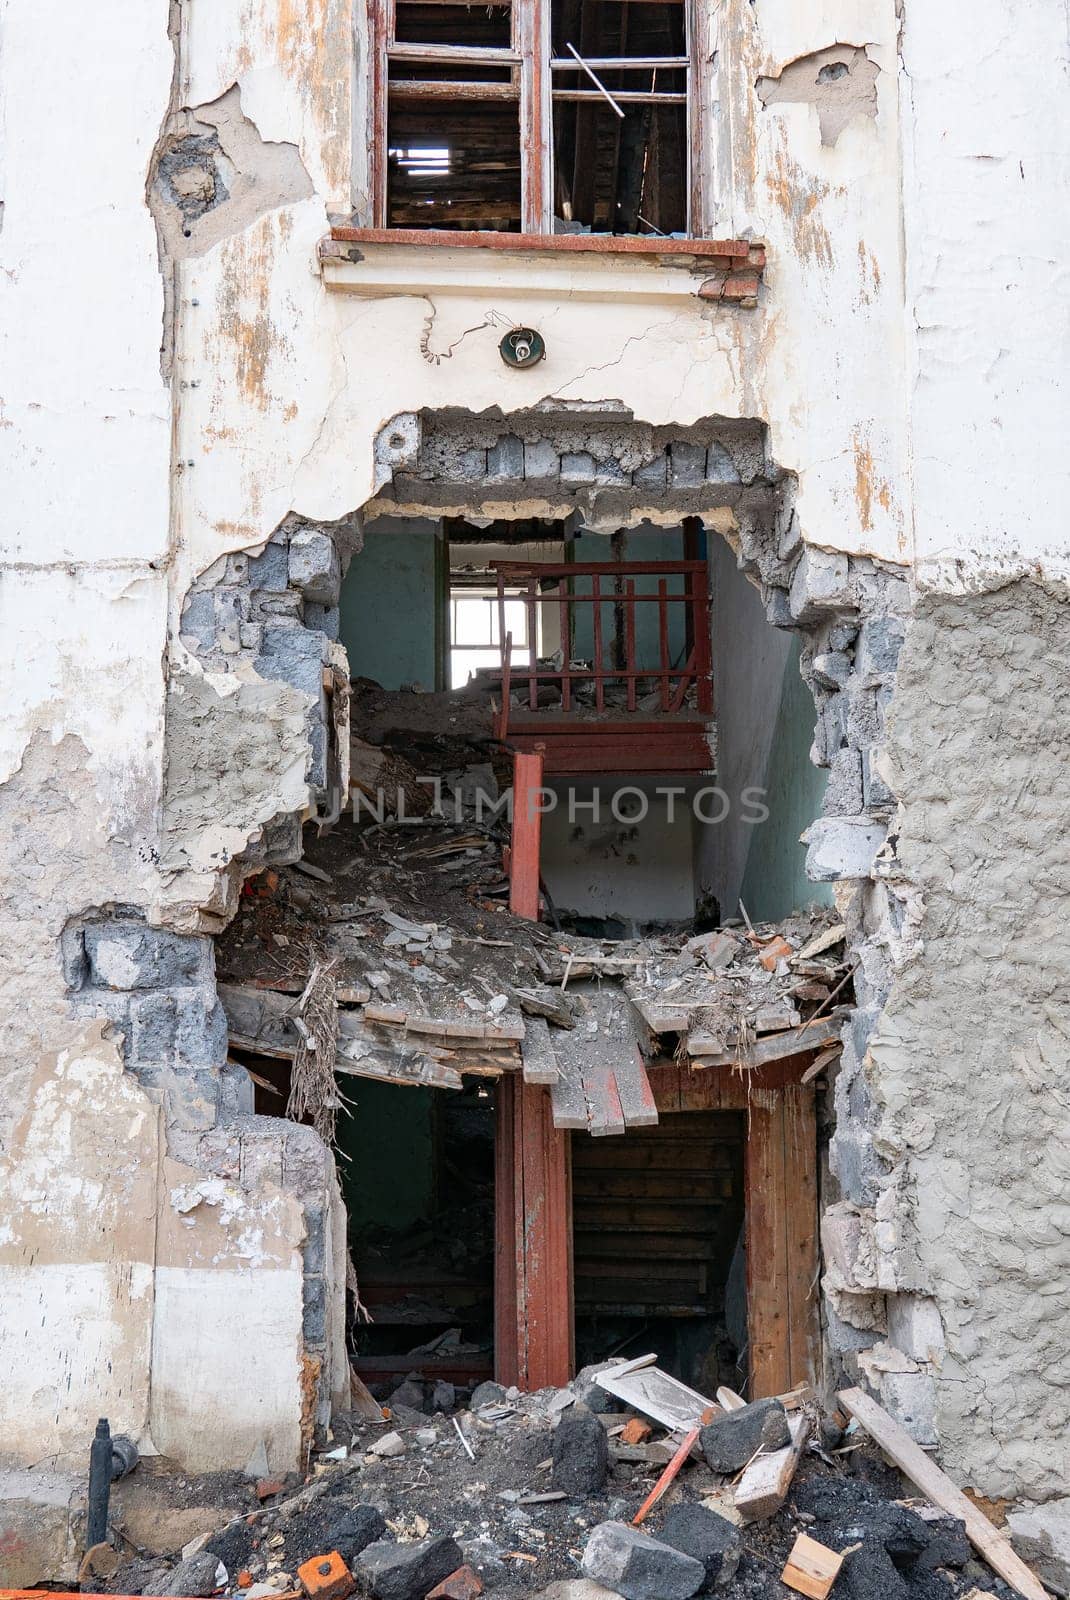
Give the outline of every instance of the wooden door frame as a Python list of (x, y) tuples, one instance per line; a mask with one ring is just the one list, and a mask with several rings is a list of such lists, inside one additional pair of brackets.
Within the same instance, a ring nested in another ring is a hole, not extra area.
[(572, 1231), (571, 1135), (554, 1127), (549, 1091), (543, 1086), (525, 1084), (518, 1073), (499, 1078), (496, 1090), (495, 1338), (494, 1368), (498, 1382), (528, 1390), (566, 1385), (574, 1373), (574, 1336)]
[[(814, 1058), (809, 1051), (754, 1071), (736, 1072), (728, 1068), (693, 1070), (674, 1062), (650, 1067), (649, 1076), (659, 1114), (705, 1110), (745, 1114), (744, 1217), (750, 1398), (782, 1393), (801, 1382), (817, 1382), (820, 1356), (816, 1090), (799, 1080)], [(495, 1370), (500, 1382), (530, 1389), (566, 1383), (574, 1373), (574, 1298), (572, 1250), (571, 1135), (553, 1127), (549, 1091), (510, 1075), (499, 1079), (496, 1148)]]

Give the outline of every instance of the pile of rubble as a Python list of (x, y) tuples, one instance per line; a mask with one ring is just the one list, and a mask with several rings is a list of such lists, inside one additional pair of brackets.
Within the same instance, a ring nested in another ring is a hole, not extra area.
[(218, 942), (217, 968), (233, 1046), (252, 1053), (291, 1059), (300, 1046), (308, 983), (319, 973), (338, 1009), (337, 1072), (457, 1089), (462, 1074), (491, 1076), (522, 1068), (527, 1081), (562, 1086), (554, 1114), (559, 1126), (591, 1125), (601, 1112), (583, 1093), (591, 1074), (592, 1035), (609, 1060), (650, 1062), (687, 1057), (695, 1068), (730, 1066), (757, 1068), (799, 1051), (835, 1051), (851, 991), (842, 924), (820, 907), (776, 925), (735, 924), (712, 932), (609, 941), (582, 937), (510, 914), (503, 862), (505, 823), (476, 823), (436, 814), (406, 822), (343, 819), (327, 835), (309, 839), (304, 860), (290, 868), (266, 871), (248, 883), (241, 912)]
[[(833, 1590), (850, 1600), (952, 1600), (1044, 1594), (1006, 1542), (916, 1447), (896, 1459), (910, 1472), (916, 1450), (931, 1499), (910, 1498), (848, 1411), (870, 1407), (866, 1424), (878, 1434), (892, 1419), (854, 1390), (841, 1397), (845, 1411), (823, 1417), (809, 1389), (748, 1404), (724, 1390), (710, 1403), (645, 1360), (587, 1369), (566, 1389), (524, 1394), (489, 1383), (479, 1385), (463, 1413), (427, 1415), (404, 1404), (422, 1397), (419, 1385), (402, 1386), (379, 1416), (343, 1418), (305, 1481), (264, 1480), (248, 1491), (254, 1509), (229, 1517), (166, 1562), (126, 1558), (107, 1584), (110, 1593), (241, 1597), (247, 1600), (470, 1600), (485, 1591), (497, 1600), (540, 1594), (559, 1600), (683, 1600), (709, 1592), (734, 1600), (773, 1600), (794, 1591), (821, 1600)], [(979, 1560), (971, 1539), (1015, 1582), (1012, 1588)]]

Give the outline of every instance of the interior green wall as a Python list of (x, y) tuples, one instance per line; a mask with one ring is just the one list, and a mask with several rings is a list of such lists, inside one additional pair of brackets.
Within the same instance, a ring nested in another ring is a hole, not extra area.
[(819, 816), (827, 777), (825, 770), (814, 767), (808, 758), (814, 729), (814, 700), (799, 671), (800, 640), (795, 639), (786, 661), (767, 772), (764, 802), (770, 813), (768, 820), (752, 827), (741, 896), (752, 918), (772, 921), (808, 904), (833, 904), (831, 885), (810, 883), (804, 871), (806, 847), (799, 842), (799, 835)]
[[(683, 533), (681, 529), (662, 529), (645, 526), (624, 532), (622, 559), (626, 561), (675, 561), (683, 558)], [(655, 602), (636, 604), (636, 651), (638, 664), (645, 668), (656, 668), (660, 662), (658, 610)], [(584, 531), (575, 541), (571, 559), (578, 563), (608, 563), (616, 560), (610, 535)], [(591, 659), (594, 653), (593, 606), (581, 605), (575, 611), (573, 650), (578, 659)], [(674, 604), (668, 611), (670, 658), (674, 662), (682, 659), (686, 626), (683, 608)], [(609, 665), (614, 623), (613, 607), (611, 602), (601, 607), (605, 665)], [(635, 579), (638, 592), (657, 594), (657, 578), (650, 576)], [(685, 579), (681, 576), (670, 576), (666, 582), (669, 595), (683, 593)], [(590, 577), (576, 577), (573, 591), (580, 594), (593, 592)]]
[(433, 1156), (432, 1095), (437, 1092), (428, 1088), (393, 1085), (366, 1079), (346, 1079), (346, 1093), (351, 1105), (339, 1120), (340, 1181), (348, 1211), (351, 1236), (370, 1226), (403, 1230), (431, 1213), (434, 1166)]
[(352, 675), (371, 678), (391, 691), (416, 682), (429, 691), (441, 686), (444, 616), (440, 596), (444, 582), (444, 545), (436, 522), (392, 518), (376, 520), (365, 532), (363, 550), (352, 560), (343, 585), (340, 603), (340, 637), (348, 655)]

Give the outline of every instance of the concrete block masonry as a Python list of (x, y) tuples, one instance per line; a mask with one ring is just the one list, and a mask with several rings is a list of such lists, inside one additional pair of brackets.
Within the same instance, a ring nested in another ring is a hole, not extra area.
[[(184, 1127), (211, 1127), (225, 1097), (222, 1073), (227, 1061), (227, 1022), (215, 990), (214, 945), (208, 937), (179, 935), (147, 926), (136, 918), (121, 917), (68, 929), (64, 936), (64, 960), (73, 1011), (79, 1016), (104, 1016), (123, 1033), (123, 1058), (129, 1071), (163, 1104), (169, 1118)], [(249, 1101), (230, 1086), (231, 1106)]]
[(887, 831), (885, 827), (863, 815), (827, 817), (813, 823), (802, 837), (808, 847), (806, 863), (807, 874), (813, 881), (824, 882), (868, 878), (872, 874), (877, 853), (885, 841)]
[(693, 497), (700, 492), (717, 503), (734, 503), (747, 487), (770, 486), (779, 476), (766, 460), (763, 429), (754, 424), (722, 424), (723, 438), (710, 438), (709, 427), (685, 437), (632, 422), (628, 417), (572, 414), (564, 410), (558, 414), (520, 413), (510, 417), (511, 432), (478, 419), (428, 413), (396, 417), (376, 436), (376, 477), (385, 500), (446, 508), (460, 503), (473, 485), (512, 486), (518, 496), (531, 495), (525, 484), (538, 485), (543, 496), (567, 500), (578, 491), (620, 491), (619, 509), (639, 505), (645, 492), (679, 497), (681, 516), (698, 509)]

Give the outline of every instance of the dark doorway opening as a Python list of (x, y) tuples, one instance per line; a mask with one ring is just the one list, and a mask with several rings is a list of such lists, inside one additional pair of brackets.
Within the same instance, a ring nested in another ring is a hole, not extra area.
[(741, 1239), (744, 1211), (745, 1113), (697, 1111), (663, 1115), (656, 1126), (630, 1129), (624, 1138), (598, 1138), (578, 1132), (572, 1136), (573, 1238), (577, 1363), (582, 1364), (657, 1350), (661, 1366), (701, 1392), (713, 1395), (719, 1383), (738, 1388), (747, 1321)]
[(349, 1245), (363, 1310), (351, 1324), (350, 1343), (355, 1367), (375, 1393), (380, 1382), (388, 1390), (412, 1371), (464, 1386), (491, 1376), (493, 1368), (494, 1278), (494, 1087), (484, 1079), (465, 1079), (462, 1090), (449, 1093), (361, 1080), (353, 1082), (348, 1110), (340, 1120), (338, 1142), (340, 1178), (349, 1218)]

